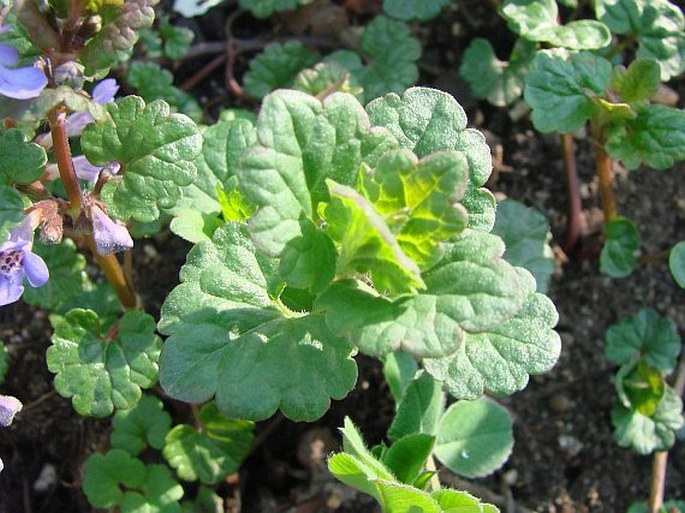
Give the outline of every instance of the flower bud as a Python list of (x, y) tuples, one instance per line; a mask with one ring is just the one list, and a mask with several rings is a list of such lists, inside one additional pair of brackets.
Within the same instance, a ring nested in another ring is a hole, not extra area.
[(93, 234), (96, 246), (97, 253), (101, 255), (106, 255), (130, 249), (133, 247), (133, 241), (126, 227), (115, 222), (97, 205), (94, 202), (89, 209), (89, 216), (92, 222)]

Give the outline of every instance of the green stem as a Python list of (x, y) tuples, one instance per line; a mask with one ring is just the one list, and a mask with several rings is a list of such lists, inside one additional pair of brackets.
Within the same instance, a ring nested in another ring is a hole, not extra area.
[(72, 157), (66, 129), (66, 111), (62, 106), (58, 106), (49, 111), (48, 116), (48, 120), (51, 130), (55, 155), (60, 176), (69, 200), (69, 205), (68, 212), (72, 218), (76, 219), (81, 213), (83, 206), (83, 194), (74, 169)]
[(599, 185), (605, 225), (610, 221), (617, 216), (617, 211), (616, 202), (613, 189), (612, 164), (612, 160), (605, 149), (606, 137), (602, 123), (592, 121), (592, 131), (595, 154), (595, 160), (596, 170), (599, 181)]
[(99, 255), (95, 249), (95, 244), (91, 233), (89, 237), (91, 244), (90, 244), (95, 260), (102, 269), (106, 278), (114, 290), (121, 303), (127, 310), (138, 308), (138, 301), (136, 296), (130, 283), (126, 278), (122, 267), (114, 254), (104, 255)]

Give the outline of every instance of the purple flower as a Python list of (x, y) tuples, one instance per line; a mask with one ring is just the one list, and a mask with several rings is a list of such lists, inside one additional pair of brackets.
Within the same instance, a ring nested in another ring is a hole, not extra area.
[(72, 159), (73, 161), (75, 172), (78, 178), (82, 180), (89, 181), (93, 181), (97, 179), (100, 172), (103, 168), (100, 166), (96, 166), (89, 162), (85, 156), (77, 156)]
[(24, 290), (23, 281), (25, 277), (32, 287), (39, 287), (44, 285), (49, 277), (49, 271), (43, 259), (32, 252), (33, 233), (42, 221), (41, 214), (38, 210), (33, 210), (26, 217), (22, 223), (10, 231), (10, 238), (0, 245), (0, 307), (15, 302), (20, 298)]
[[(112, 101), (119, 87), (115, 79), (110, 78), (101, 81), (95, 85), (92, 91), (92, 99), (102, 105)], [(78, 112), (69, 115), (66, 120), (67, 135), (70, 137), (80, 135), (85, 127), (89, 124), (94, 121), (91, 115), (87, 112)]]
[(93, 203), (90, 208), (90, 214), (92, 225), (94, 238), (98, 254), (105, 255), (122, 251), (127, 250), (133, 247), (133, 241), (126, 227), (116, 223), (99, 207)]
[(13, 47), (6, 44), (0, 43), (0, 95), (20, 100), (36, 98), (47, 85), (47, 78), (42, 70), (34, 67), (13, 68), (19, 61), (19, 52)]
[[(6, 427), (11, 424), (15, 416), (23, 407), (22, 403), (17, 399), (15, 397), (0, 395), (0, 426)], [(4, 469), (4, 464), (0, 458), (0, 472)]]

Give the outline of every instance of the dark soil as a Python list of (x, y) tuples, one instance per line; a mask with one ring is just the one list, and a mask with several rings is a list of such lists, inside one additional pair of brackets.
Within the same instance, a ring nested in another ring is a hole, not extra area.
[[(590, 141), (581, 137), (576, 140), (584, 210), (582, 253), (566, 259), (559, 250), (558, 272), (552, 281), (549, 294), (559, 309), (558, 331), (564, 344), (560, 361), (549, 374), (533, 377), (526, 390), (501, 401), (514, 415), (516, 444), (512, 456), (502, 470), (480, 482), (456, 482), (489, 500), (500, 501), (501, 511), (578, 512), (623, 512), (632, 501), (647, 499), (652, 458), (638, 456), (614, 443), (609, 413), (616, 394), (611, 380), (615, 371), (603, 357), (604, 331), (613, 323), (647, 305), (685, 327), (685, 292), (672, 281), (665, 261), (641, 266), (629, 277), (618, 281), (600, 275), (596, 248), (602, 223)], [(0, 337), (7, 345), (12, 363), (1, 393), (16, 395), (26, 405), (11, 428), (0, 431), (0, 452), (6, 467), (0, 478), (0, 513), (75, 513), (92, 511), (81, 491), (81, 467), (89, 453), (108, 450), (109, 421), (78, 417), (67, 400), (54, 393), (44, 354), (51, 341), (47, 314), (20, 303), (0, 309)], [(295, 423), (277, 416), (258, 425), (257, 442), (241, 472), (218, 488), (228, 512), (377, 512), (373, 501), (336, 483), (325, 471), (323, 458), (337, 447), (336, 429), (349, 414), (371, 444), (381, 441), (392, 417), (394, 407), (377, 361), (359, 356), (360, 378), (356, 389), (315, 424)], [(505, 56), (512, 41), (502, 21), (478, 1), (468, 0), (449, 10), (432, 22), (415, 28), (424, 45), (421, 83), (449, 90), (468, 110), (470, 120), (488, 133), (494, 151), (502, 155), (502, 165), (491, 185), (494, 191), (536, 207), (548, 217), (555, 240), (562, 240), (566, 219), (566, 199), (558, 136), (537, 134), (526, 119), (513, 124), (505, 112), (474, 101), (456, 74), (459, 58), (470, 38), (479, 35), (487, 36)], [(634, 220), (641, 229), (643, 254), (656, 254), (685, 239), (685, 165), (666, 171), (643, 169), (630, 173), (616, 168), (616, 192), (620, 213)], [(134, 261), (138, 286), (149, 312), (156, 316), (166, 294), (173, 288), (189, 246), (167, 232), (137, 244)], [(195, 92), (204, 99), (209, 114), (218, 105), (236, 104), (223, 87), (223, 68), (197, 84)], [(684, 498), (685, 448), (680, 443), (670, 453), (666, 497)], [(216, 40), (223, 36), (223, 17), (232, 11), (228, 7), (191, 24), (198, 32), (197, 40)], [(180, 68), (175, 81), (182, 83), (211, 59), (199, 59)], [(286, 29), (252, 21), (247, 33), (264, 37)], [(185, 405), (164, 399), (178, 421), (188, 421), (191, 410)], [(55, 471), (43, 489), (36, 480), (51, 468)], [(684, 97), (684, 82), (672, 84)], [(455, 483), (445, 472), (445, 481)], [(164, 398), (160, 389), (152, 391)]]

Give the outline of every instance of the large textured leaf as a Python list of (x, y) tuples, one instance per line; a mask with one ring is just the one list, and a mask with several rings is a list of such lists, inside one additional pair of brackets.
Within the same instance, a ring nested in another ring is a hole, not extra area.
[(319, 53), (297, 41), (289, 41), (282, 44), (276, 42), (266, 46), (263, 52), (259, 54), (250, 61), (249, 68), (244, 77), (244, 84), (246, 92), (258, 98), (262, 98), (275, 89), (289, 86), (300, 71), (314, 65), (319, 59)]
[(580, 128), (592, 115), (595, 110), (594, 98), (603, 96), (605, 88), (609, 85), (611, 78), (611, 66), (610, 62), (594, 54), (583, 52), (569, 54), (561, 50), (545, 50), (537, 53), (527, 77), (524, 92), (525, 101), (533, 108), (532, 120), (536, 128), (543, 132), (557, 131), (563, 133), (572, 132)]
[(607, 329), (606, 334), (605, 356), (609, 360), (621, 365), (627, 364), (638, 358), (644, 358), (648, 364), (665, 373), (672, 371), (675, 365), (681, 349), (681, 343), (675, 323), (669, 317), (660, 317), (654, 309), (643, 308), (634, 316), (624, 318)]
[(408, 2), (404, 0), (383, 0), (383, 10), (387, 15), (405, 21), (418, 20), (425, 21), (437, 16), (444, 7), (450, 4), (450, 0), (426, 0), (419, 2)]
[(511, 104), (522, 96), (525, 76), (532, 60), (536, 49), (534, 44), (524, 39), (519, 39), (513, 49), (508, 63), (497, 58), (493, 48), (488, 40), (481, 38), (473, 38), (464, 53), (459, 70), (460, 75), (470, 84), (471, 91), (476, 98), (487, 99), (491, 104), (502, 107)]
[(117, 411), (112, 420), (112, 431), (110, 437), (112, 448), (127, 450), (129, 454), (136, 456), (148, 446), (160, 451), (164, 446), (164, 440), (171, 426), (171, 416), (164, 410), (162, 402), (154, 396), (148, 395), (143, 395), (139, 402), (131, 409)]
[(141, 398), (141, 388), (149, 388), (157, 382), (158, 364), (162, 341), (155, 333), (155, 325), (152, 317), (137, 311), (127, 312), (115, 327), (105, 334), (97, 313), (89, 310), (76, 309), (67, 313), (61, 321), (56, 324), (51, 346), (47, 351), (48, 369), (55, 374), (55, 389), (65, 397), (71, 397), (74, 408), (79, 414), (100, 417), (109, 415), (116, 409), (132, 408)]
[(608, 25), (613, 32), (619, 34), (633, 34), (639, 42), (636, 58), (651, 58), (660, 62), (662, 80), (667, 80), (682, 73), (685, 69), (685, 19), (680, 8), (667, 0), (599, 0), (594, 3), (597, 18)]
[(460, 401), (450, 406), (441, 419), (434, 451), (438, 459), (455, 473), (471, 478), (484, 476), (493, 472), (503, 465), (509, 457), (514, 443), (512, 419), (504, 408), (490, 399), (483, 398), (475, 401)]
[(675, 162), (685, 159), (685, 111), (661, 105), (650, 105), (649, 107), (639, 110), (635, 119), (630, 119), (609, 126), (607, 130), (607, 138), (606, 149), (613, 158), (618, 159), (629, 169), (635, 169), (642, 164), (658, 169), (666, 169), (672, 167)]
[(507, 198), (498, 205), (496, 220), (492, 233), (500, 236), (504, 242), (506, 247), (504, 258), (513, 265), (523, 267), (535, 275), (538, 293), (546, 293), (551, 275), (555, 268), (554, 256), (552, 250), (547, 241), (550, 237), (549, 224), (544, 215), (533, 209), (527, 208), (524, 204)]
[(310, 283), (303, 283), (302, 269), (319, 269), (321, 261), (333, 261), (335, 250), (327, 235), (311, 224), (317, 224), (318, 216), (316, 210), (318, 203), (330, 199), (325, 179), (330, 178), (343, 185), (355, 184), (362, 161), (372, 165), (384, 151), (395, 146), (396, 142), (386, 130), (379, 128), (372, 129), (363, 108), (353, 96), (341, 93), (328, 96), (323, 103), (313, 97), (297, 91), (276, 91), (265, 98), (257, 123), (257, 144), (244, 153), (236, 170), (241, 189), (248, 200), (255, 204), (259, 210), (249, 219), (250, 234), (258, 249), (272, 256), (280, 256), (287, 247), (289, 267), (281, 270), (286, 281), (294, 280), (299, 288), (315, 285), (314, 281), (321, 278), (315, 274), (309, 276)]
[(172, 291), (163, 305), (159, 329), (169, 336), (163, 348), (160, 381), (167, 393), (174, 398), (190, 402), (203, 402), (215, 396), (220, 410), (229, 417), (257, 420), (269, 417), (280, 407), (286, 416), (300, 420), (315, 420), (328, 409), (330, 398), (343, 398), (356, 382), (356, 365), (350, 356), (353, 348), (326, 327), (323, 316), (315, 314), (295, 314), (284, 309), (274, 298), (279, 287), (274, 261), (257, 255), (244, 227), (232, 223), (217, 230), (212, 241), (203, 242), (195, 246), (181, 272), (181, 284)]
[(452, 150), (463, 152), (468, 160), (470, 183), (462, 203), (469, 212), (469, 227), (489, 231), (493, 226), (495, 219), (495, 199), (489, 191), (480, 188), (488, 179), (492, 170), (492, 157), (488, 146), (482, 133), (477, 130), (466, 128), (467, 121), (465, 110), (448, 94), (434, 89), (415, 87), (407, 90), (400, 96), (392, 93), (369, 103), (366, 108), (373, 125), (387, 127), (397, 139), (402, 147), (411, 150), (420, 158), (439, 151)]
[(532, 277), (522, 275), (501, 258), (505, 247), (499, 238), (482, 232), (467, 230), (447, 246), (446, 255), (434, 268), (423, 274), (427, 289), (412, 297), (404, 297), (393, 301), (381, 296), (358, 282), (350, 280), (337, 282), (321, 295), (316, 303), (317, 309), (325, 310), (327, 323), (337, 333), (345, 334), (364, 353), (383, 354), (400, 349), (422, 357), (434, 357), (452, 354), (462, 345), (466, 331), (476, 333), (493, 329), (514, 316), (535, 286)]
[(0, 184), (10, 184), (14, 183), (27, 184), (39, 179), (45, 171), (44, 167), (47, 161), (47, 156), (43, 148), (34, 143), (29, 143), (23, 133), (15, 128), (4, 133), (0, 132)]
[(196, 168), (192, 161), (197, 157), (201, 149), (202, 139), (195, 124), (184, 115), (170, 113), (168, 104), (160, 100), (146, 105), (140, 97), (128, 96), (119, 103), (108, 103), (107, 107), (112, 121), (90, 125), (83, 131), (82, 142), (84, 153), (91, 163), (103, 166), (112, 161), (119, 162), (124, 172), (124, 177), (108, 182), (101, 193), (111, 213), (124, 221), (133, 218), (142, 222), (151, 222), (159, 217), (161, 208), (172, 208), (181, 197), (181, 187), (190, 184), (196, 176)]
[(200, 410), (199, 417), (202, 427), (197, 429), (189, 424), (176, 425), (167, 435), (163, 454), (172, 468), (176, 469), (181, 478), (190, 481), (199, 480), (206, 484), (215, 484), (230, 474), (237, 471), (248, 452), (253, 440), (254, 423), (250, 421), (229, 419), (222, 416), (217, 409), (216, 403), (210, 402)]
[(475, 399), (486, 390), (499, 395), (507, 395), (523, 389), (527, 385), (530, 374), (539, 374), (549, 370), (556, 362), (560, 353), (561, 345), (559, 336), (552, 328), (556, 325), (558, 317), (555, 307), (547, 297), (534, 292), (528, 298), (524, 305), (511, 320), (489, 332), (467, 334), (464, 342), (456, 353), (444, 358), (423, 360), (426, 370), (439, 380), (444, 382), (448, 391), (456, 398)]

